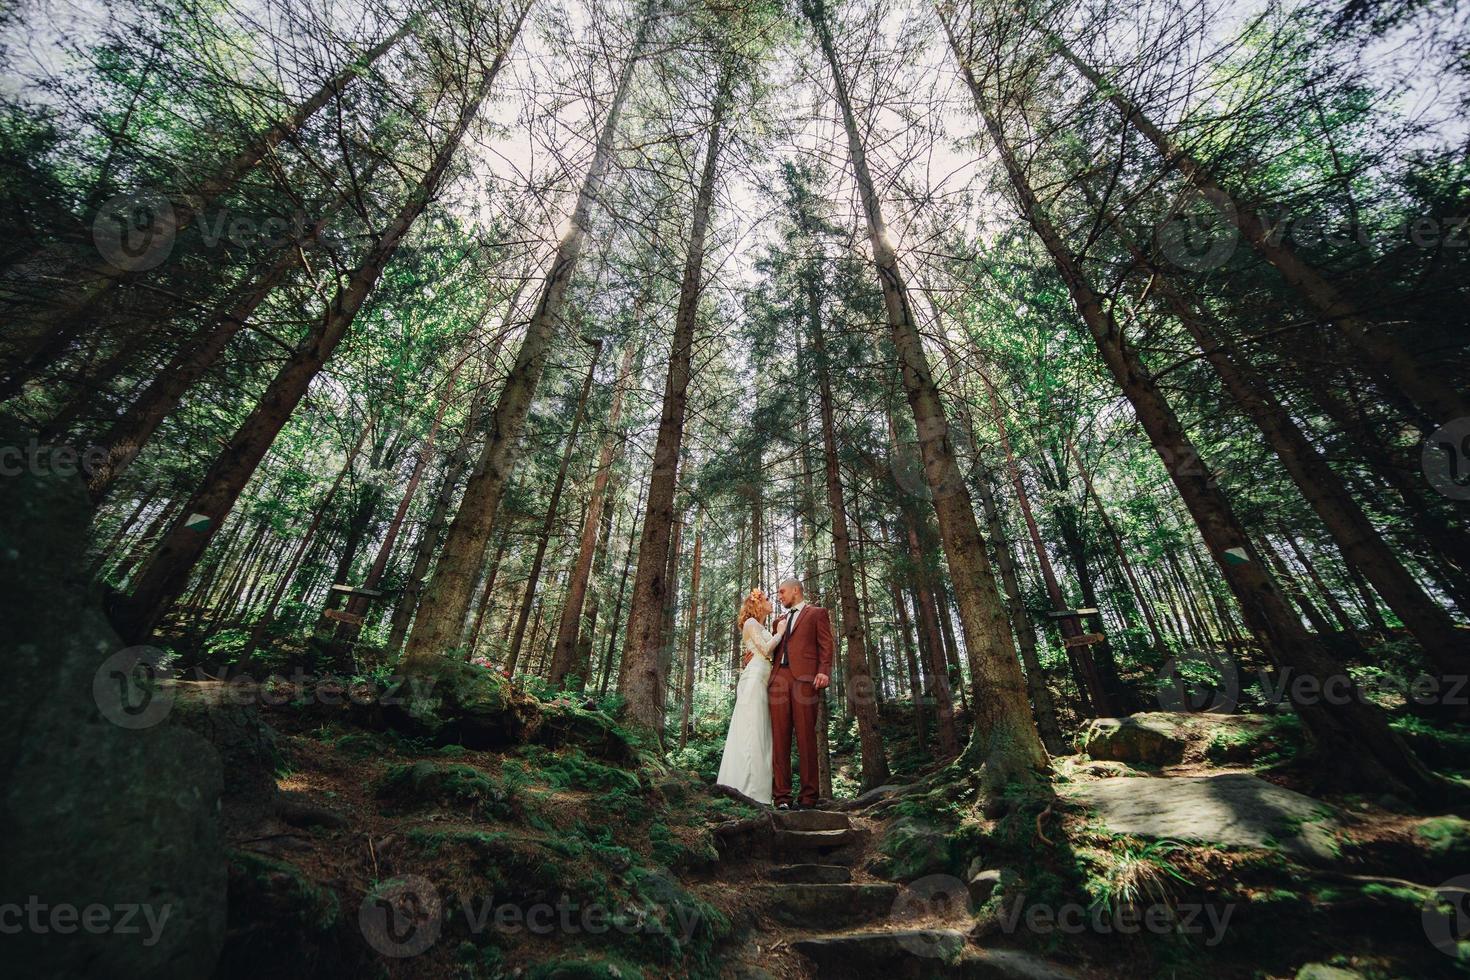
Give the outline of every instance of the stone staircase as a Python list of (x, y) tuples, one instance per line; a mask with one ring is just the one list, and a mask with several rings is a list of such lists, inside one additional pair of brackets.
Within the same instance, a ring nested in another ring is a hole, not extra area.
[[(902, 884), (872, 879), (863, 868), (871, 831), (855, 825), (847, 813), (819, 810), (776, 811), (772, 815), (773, 860), (762, 882), (752, 885), (755, 902), (769, 920), (786, 931), (785, 944), (812, 966), (817, 980), (874, 977), (883, 980), (925, 980), (954, 977), (993, 980), (1075, 980), (1075, 975), (1028, 953), (1011, 950), (982, 950), (967, 941), (968, 911), (961, 906), (945, 917), (914, 903)], [(765, 971), (755, 970), (740, 976), (759, 976)]]

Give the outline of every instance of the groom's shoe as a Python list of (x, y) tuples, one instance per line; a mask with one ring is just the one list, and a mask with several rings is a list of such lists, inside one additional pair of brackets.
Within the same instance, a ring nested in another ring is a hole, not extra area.
[(791, 804), (782, 802), (782, 803), (776, 804), (775, 809), (779, 811), (789, 811), (791, 808)]

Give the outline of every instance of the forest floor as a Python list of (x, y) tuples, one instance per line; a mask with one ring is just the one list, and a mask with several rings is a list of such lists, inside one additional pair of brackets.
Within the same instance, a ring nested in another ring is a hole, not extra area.
[[(1254, 845), (1218, 841), (1208, 818), (1192, 837), (1119, 833), (1089, 794), (1100, 786), (1264, 786), (1294, 801), (1288, 759), (1299, 736), (1289, 719), (1145, 714), (1119, 725), (1098, 721), (1078, 736), (1084, 752), (1055, 759), (1055, 796), (1020, 796), (986, 815), (963, 777), (930, 761), (912, 735), (888, 740), (897, 785), (924, 779), (922, 786), (827, 804), (828, 812), (782, 818), (709, 792), (718, 740), (697, 738), (678, 758), (693, 768), (673, 769), (629, 741), (606, 715), (516, 695), (516, 711), (551, 711), (575, 724), (529, 726), (530, 737), (472, 749), (445, 735), (404, 735), (375, 712), (324, 706), (312, 698), (198, 711), (227, 764), (225, 823), (231, 850), (229, 933), (218, 976), (495, 977), (770, 977), (1317, 977), (1457, 976), (1456, 959), (1435, 945), (1442, 915), (1435, 887), (1470, 869), (1470, 824), (1456, 816), (1413, 814), (1392, 799), (1310, 799), (1311, 811), (1212, 816), (1233, 834), (1246, 825)], [(856, 770), (850, 745), (837, 744), (832, 764), (841, 784)], [(275, 796), (264, 806), (247, 776), (264, 765)], [(1288, 842), (1319, 821), (1321, 847), (1298, 851)], [(1165, 794), (1146, 817), (1177, 821)], [(908, 731), (901, 707), (889, 706), (890, 732)], [(201, 705), (210, 693), (200, 685), (184, 699)], [(1206, 806), (1235, 806), (1219, 793)]]

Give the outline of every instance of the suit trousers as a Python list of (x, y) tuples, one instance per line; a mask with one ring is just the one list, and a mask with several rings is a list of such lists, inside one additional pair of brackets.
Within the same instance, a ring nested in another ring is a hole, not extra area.
[(799, 680), (787, 666), (774, 669), (768, 690), (773, 739), (773, 800), (775, 804), (790, 803), (792, 796), (792, 778), (790, 756), (793, 726), (795, 731), (799, 762), (800, 785), (799, 804), (814, 805), (819, 797), (816, 729), (818, 692), (809, 680)]

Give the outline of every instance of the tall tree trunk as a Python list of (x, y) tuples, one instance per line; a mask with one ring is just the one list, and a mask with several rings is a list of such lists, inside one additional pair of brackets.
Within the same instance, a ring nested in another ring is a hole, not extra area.
[(1047, 755), (1037, 733), (1005, 611), (948, 432), (948, 425), (898, 265), (898, 256), (888, 234), (846, 82), (838, 62), (822, 0), (803, 0), (803, 10), (815, 29), (830, 72), (847, 135), (849, 155), (862, 203), (890, 330), (919, 439), (923, 463), (954, 585), (966, 646), (977, 653), (976, 686), (984, 695), (975, 699), (975, 729), (966, 752), (968, 764), (981, 771), (981, 785), (988, 791), (997, 791), (1011, 781), (1031, 782), (1047, 764)]
[(691, 574), (690, 602), (685, 642), (684, 670), (679, 745), (681, 749), (686, 747), (691, 726), (697, 639), (699, 620), (699, 599), (703, 538), (703, 515), (701, 512), (696, 525)]
[(1380, 373), (1423, 412), (1429, 421), (1425, 431), (1470, 414), (1470, 401), (1448, 384), (1422, 372), (1410, 354), (1333, 285), (1322, 272), (1300, 257), (1285, 239), (1274, 234), (1270, 221), (1237, 197), (1226, 192), (1207, 167), (1159, 127), (1116, 86), (1078, 56), (1056, 34), (1048, 34), (1054, 49), (1118, 110), (1124, 120), (1155, 146), (1166, 166), (1174, 168), (1238, 229), (1260, 256), (1276, 268), (1287, 282), (1325, 322), (1330, 324), (1363, 353), (1367, 365)]
[(1094, 505), (1108, 535), (1118, 562), (1137, 601), (1139, 608), (1148, 626), (1156, 648), (1161, 651), (1167, 648), (1150, 602), (1140, 586), (1131, 561), (1118, 531), (1094, 486), (1090, 471), (1070, 437), (1068, 444), (1083, 480), (1085, 491), (1092, 497)]
[(886, 782), (890, 774), (885, 756), (873, 683), (869, 670), (867, 644), (862, 622), (848, 534), (846, 509), (838, 464), (838, 448), (828, 355), (826, 347), (817, 285), (813, 275), (807, 275), (807, 314), (816, 369), (823, 444), (824, 471), (846, 658), (848, 703), (857, 719), (862, 763), (862, 789), (866, 791)]
[[(617, 640), (627, 586), (632, 570), (634, 555), (634, 544), (638, 537), (630, 526), (623, 565), (619, 580), (619, 586), (612, 615), (609, 621), (609, 632), (601, 667), (598, 689), (598, 697), (604, 697), (607, 693), (611, 675), (611, 666)], [(630, 523), (638, 511), (642, 509), (643, 498), (641, 494), (637, 504), (629, 513)]]
[[(1048, 552), (1042, 539), (1010, 440), (1003, 410), (996, 393), (988, 379), (980, 375), (986, 389), (1004, 453), (1011, 482), (1046, 590), (1054, 611), (1062, 613), (1071, 609), (1063, 593)], [(1104, 717), (1114, 715), (1101, 682), (1084, 647), (1067, 647), (1066, 653), (1085, 710)], [(1059, 617), (1059, 629), (1064, 641), (1082, 635), (1081, 625), (1076, 615)]]
[(303, 560), (346, 477), (351, 471), (372, 426), (363, 425), (357, 439), (327, 492), (320, 501), (287, 566), (278, 579), (265, 608), (252, 631), (241, 653), (237, 673), (247, 673), (254, 653), (259, 647), (274, 618), (277, 607)]
[[(464, 362), (464, 355), (461, 351), (455, 358), (441, 392), (435, 414), (416, 459), (405, 489), (391, 518), (376, 555), (360, 587), (364, 591), (375, 590), (387, 568), (408, 512), (429, 462), (433, 455), (438, 433), (453, 395), (459, 372)], [(336, 641), (350, 643), (355, 641), (361, 630), (361, 624), (343, 620), (337, 624)], [(354, 594), (348, 603), (346, 611), (350, 616), (365, 617), (370, 600), (366, 595)]]
[[(408, 34), (416, 21), (412, 17), (321, 85), (287, 115), (272, 124), (205, 179), (185, 198), (169, 202), (172, 206), (157, 217), (151, 231), (156, 240), (169, 240), (181, 232), (196, 216), (233, 191), (240, 181), (283, 142), (295, 136), (309, 120)], [(68, 301), (32, 321), (30, 343), (21, 345), (10, 373), (0, 383), (0, 402), (17, 394), (27, 377), (61, 357), (78, 334), (95, 322), (98, 307), (115, 287), (136, 278), (140, 274), (103, 264), (88, 266), (84, 281), (69, 285)], [(502, 52), (510, 46), (529, 5), (522, 7)], [(61, 257), (48, 253), (34, 257), (41, 264), (55, 263)]]
[(1115, 232), (1128, 249), (1133, 260), (1151, 271), (1153, 289), (1170, 313), (1186, 328), (1218, 375), (1235, 404), (1255, 423), (1303, 496), (1323, 522), (1347, 560), (1356, 564), (1422, 645), (1432, 665), (1446, 674), (1465, 671), (1467, 638), (1442, 606), (1425, 593), (1349, 492), (1335, 471), (1267, 386), (1221, 343), (1206, 315), (1188, 301), (1169, 277), (1148, 262), (1148, 257), (1114, 218), (1109, 220)]
[[(1086, 278), (1079, 263), (1044, 213), (956, 39), (949, 38), (987, 131), (1000, 156), (1025, 218), (1048, 250), (1103, 359), (1131, 404), (1231, 588), (1256, 639), (1277, 666), (1328, 683), (1348, 676), (1292, 614), (1213, 477), (1202, 461), (1168, 402)], [(1299, 699), (1293, 703), (1311, 739), (1318, 774), (1351, 785), (1394, 786), (1421, 800), (1444, 798), (1447, 786), (1424, 766), (1390, 728), (1379, 708), (1354, 696), (1337, 705)]]
[[(578, 555), (569, 580), (567, 600), (561, 612), (549, 676), (549, 683), (557, 688), (578, 665), (578, 635), (591, 575), (599, 531), (603, 523), (602, 516), (616, 452), (621, 439), (619, 432), (623, 403), (631, 381), (638, 345), (629, 339), (625, 344), (613, 391), (581, 536)], [(582, 665), (578, 686), (586, 683), (586, 665)], [(635, 323), (641, 303), (635, 303)]]
[(558, 468), (541, 530), (539, 534), (521, 605), (506, 661), (506, 670), (513, 675), (515, 671), (533, 598), (536, 593), (546, 549), (554, 528), (568, 471), (576, 450), (581, 423), (584, 416), (602, 346), (600, 341), (594, 341), (588, 370), (579, 393), (564, 453)]
[(719, 79), (690, 230), (658, 432), (656, 439), (623, 655), (617, 689), (626, 700), (629, 719), (662, 738), (666, 675), (663, 668), (658, 615), (672, 586), (664, 579), (673, 511), (677, 467), (682, 444), (696, 322), (701, 293), (705, 242), (714, 195), (718, 161), (733, 84), (732, 70), (725, 66)]
[(528, 324), (515, 362), (488, 422), (485, 445), (445, 539), (438, 565), (426, 590), (401, 661), (405, 667), (428, 668), (452, 645), (473, 599), (475, 577), (492, 530), (494, 516), (519, 453), (520, 438), (556, 332), (591, 219), (614, 154), (613, 143), (624, 104), (653, 19), (655, 0), (645, 0), (631, 50), (625, 61), (597, 139), (596, 148), (569, 223), (544, 282), (538, 304)]
[(928, 720), (928, 704), (918, 660), (914, 647), (914, 641), (907, 606), (901, 589), (896, 581), (891, 583), (891, 598), (894, 606), (906, 662), (914, 713), (918, 745), (922, 747), (927, 743)]
[(524, 18), (524, 7), (472, 96), (466, 99), (454, 127), (433, 158), (426, 172), (316, 323), (272, 381), (258, 404), (221, 452), (186, 507), (184, 516), (167, 534), (140, 574), (127, 603), (115, 611), (118, 633), (130, 642), (143, 642), (170, 608), (187, 583), (190, 571), (309, 386), (347, 332), (403, 238), (435, 194), (459, 146), (484, 101)]

